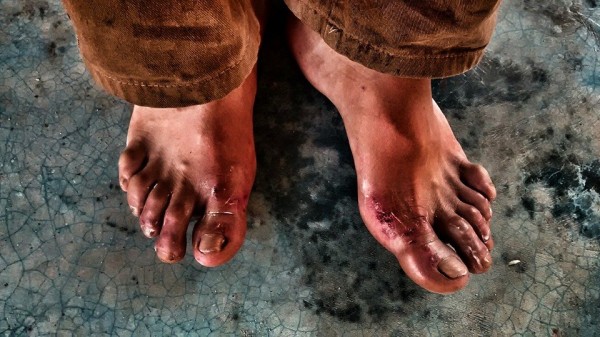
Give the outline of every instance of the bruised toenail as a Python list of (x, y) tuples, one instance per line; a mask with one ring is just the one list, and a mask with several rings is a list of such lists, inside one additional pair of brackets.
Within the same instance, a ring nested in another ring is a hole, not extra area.
[(199, 251), (204, 254), (216, 253), (221, 251), (223, 247), (225, 242), (225, 238), (222, 234), (218, 233), (212, 234), (203, 234), (199, 243), (198, 248)]
[(461, 260), (454, 256), (450, 256), (442, 260), (438, 265), (439, 270), (446, 276), (452, 279), (455, 279), (465, 275), (468, 273), (468, 270)]

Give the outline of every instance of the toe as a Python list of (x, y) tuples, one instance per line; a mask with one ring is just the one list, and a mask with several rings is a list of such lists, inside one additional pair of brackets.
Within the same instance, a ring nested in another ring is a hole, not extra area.
[(460, 200), (467, 204), (471, 205), (476, 208), (479, 212), (485, 219), (489, 221), (492, 216), (492, 211), (490, 202), (484, 195), (477, 191), (467, 186), (463, 185), (458, 187), (458, 196)]
[(492, 251), (495, 245), (493, 237), (490, 237), (490, 239), (484, 242), (484, 244), (490, 252)]
[(221, 265), (232, 259), (243, 244), (246, 232), (246, 213), (235, 203), (218, 207), (213, 207), (210, 201), (207, 206), (207, 210), (203, 218), (195, 226), (193, 235), (194, 255), (195, 259), (201, 264), (207, 267), (213, 267)]
[(469, 280), (468, 269), (454, 250), (441, 241), (429, 222), (430, 217), (426, 214), (410, 216), (398, 211), (390, 211), (380, 200), (367, 198), (359, 198), (360, 211), (367, 227), (373, 236), (387, 249), (395, 255), (406, 275), (423, 288), (434, 293), (447, 294), (457, 291), (465, 287)]
[(490, 221), (486, 220), (479, 210), (475, 207), (465, 203), (461, 203), (457, 206), (456, 213), (468, 222), (475, 230), (479, 237), (482, 242), (488, 242), (491, 238), (491, 232), (489, 222)]
[(410, 278), (422, 287), (432, 292), (443, 294), (448, 294), (464, 288), (468, 282), (469, 278), (468, 269), (456, 253), (441, 241), (433, 231), (429, 234), (407, 240), (408, 245), (396, 255), (402, 268)]
[(188, 197), (193, 193), (190, 191), (179, 190), (173, 194), (165, 212), (161, 230), (155, 244), (155, 249), (158, 257), (162, 262), (172, 263), (180, 261), (185, 256), (186, 238), (186, 233), (194, 207), (194, 200)]
[(475, 232), (472, 226), (466, 220), (457, 215), (446, 219), (442, 219), (442, 223), (436, 226), (443, 237), (447, 238), (450, 243), (467, 266), (471, 273), (483, 273), (490, 269), (492, 262), (490, 252)]
[(128, 190), (129, 181), (133, 175), (142, 170), (146, 161), (146, 152), (145, 148), (141, 142), (131, 142), (121, 154), (119, 160), (118, 164), (119, 172), (119, 183), (124, 192)]
[(461, 180), (468, 186), (478, 191), (484, 195), (488, 200), (493, 201), (496, 197), (496, 190), (494, 185), (486, 169), (482, 166), (477, 164), (472, 164), (470, 163), (462, 167)]
[(131, 211), (134, 216), (138, 216), (142, 213), (146, 199), (152, 188), (156, 182), (156, 173), (157, 171), (147, 166), (147, 167), (129, 179), (127, 190), (127, 201)]
[(167, 184), (159, 182), (153, 187), (146, 200), (140, 218), (140, 223), (141, 229), (145, 236), (149, 238), (157, 236), (160, 232), (162, 221), (170, 196), (170, 190), (167, 186)]

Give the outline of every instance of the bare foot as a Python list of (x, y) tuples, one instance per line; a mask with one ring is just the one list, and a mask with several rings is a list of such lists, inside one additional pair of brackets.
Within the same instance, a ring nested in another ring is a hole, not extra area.
[(139, 217), (142, 231), (148, 238), (157, 237), (155, 244), (157, 256), (164, 262), (177, 262), (185, 256), (186, 232), (192, 215), (197, 213), (202, 219), (195, 224), (192, 241), (197, 262), (209, 267), (218, 266), (230, 260), (243, 244), (246, 231), (246, 206), (255, 175), (256, 163), (253, 136), (252, 113), (256, 88), (256, 68), (242, 85), (223, 98), (206, 104), (181, 108), (167, 108), (163, 109), (134, 106), (127, 138), (127, 145), (119, 160), (119, 178), (122, 189), (127, 192), (127, 199), (133, 214)]
[(406, 79), (383, 74), (367, 68), (335, 52), (314, 32), (294, 18), (289, 25), (289, 38), (292, 51), (307, 79), (336, 105), (343, 119), (350, 143), (357, 171), (360, 213), (370, 232), (382, 245), (396, 256), (407, 275), (423, 288), (436, 293), (450, 293), (466, 287), (470, 273), (483, 273), (491, 267), (490, 251), (493, 247), (489, 224), (492, 215), (490, 203), (495, 197), (495, 189), (488, 174), (483, 167), (469, 162), (440, 109), (432, 99), (430, 79)]

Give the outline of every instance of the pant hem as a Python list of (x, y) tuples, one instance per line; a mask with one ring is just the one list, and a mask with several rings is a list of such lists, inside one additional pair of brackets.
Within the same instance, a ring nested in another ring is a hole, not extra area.
[(93, 79), (106, 91), (133, 104), (137, 105), (160, 108), (182, 107), (203, 104), (222, 98), (241, 85), (251, 72), (257, 61), (257, 55), (251, 54), (242, 58), (220, 72), (199, 79), (188, 81), (145, 81), (122, 77), (111, 74), (94, 64), (84, 57), (82, 57)]
[(486, 45), (477, 48), (458, 52), (454, 51), (435, 51), (425, 48), (409, 48), (405, 51), (397, 50), (389, 50), (380, 46), (374, 45), (346, 32), (343, 28), (331, 21), (326, 13), (320, 13), (317, 9), (302, 1), (296, 0), (284, 0), (292, 13), (304, 23), (319, 34), (327, 44), (337, 52), (360, 64), (377, 71), (397, 76), (411, 78), (441, 78), (453, 76), (466, 72), (476, 66), (483, 57)]

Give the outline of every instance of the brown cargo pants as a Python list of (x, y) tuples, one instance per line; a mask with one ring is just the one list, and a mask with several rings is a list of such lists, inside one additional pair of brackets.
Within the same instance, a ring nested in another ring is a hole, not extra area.
[[(250, 0), (62, 0), (75, 27), (82, 57), (94, 79), (107, 91), (134, 104), (155, 107), (174, 107), (201, 104), (223, 97), (242, 83), (256, 63), (261, 36), (256, 12)], [(403, 77), (422, 78), (435, 78), (451, 76), (467, 71), (478, 63), (492, 34), (499, 0), (284, 0), (293, 14), (318, 33), (334, 50), (371, 69)]]

